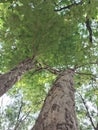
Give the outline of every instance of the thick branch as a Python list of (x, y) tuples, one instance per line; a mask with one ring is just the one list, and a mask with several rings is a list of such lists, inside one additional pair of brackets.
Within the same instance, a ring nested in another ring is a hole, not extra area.
[(53, 68), (49, 66), (44, 66), (46, 67), (42, 68), (52, 73), (57, 75), (60, 74), (61, 71)]
[(29, 58), (25, 60), (20, 63), (14, 68), (8, 72), (4, 74), (0, 75), (0, 96), (1, 96), (5, 93), (19, 80), (20, 80), (20, 79), (24, 73), (25, 73), (34, 68), (36, 64), (36, 61), (34, 59), (30, 58)]
[(38, 62), (37, 66), (33, 73), (34, 73), (44, 70), (48, 71), (53, 74), (57, 75), (61, 73), (62, 71), (59, 69), (57, 69), (48, 65), (44, 64), (43, 66), (42, 64)]

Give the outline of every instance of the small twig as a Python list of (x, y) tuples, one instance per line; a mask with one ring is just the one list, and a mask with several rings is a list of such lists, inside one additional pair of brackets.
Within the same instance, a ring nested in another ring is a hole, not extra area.
[(90, 62), (80, 65), (75, 65), (74, 69), (76, 70), (82, 67), (84, 67), (91, 64), (94, 65), (98, 65), (97, 61), (98, 63), (97, 59), (95, 62)]
[(22, 110), (23, 104), (22, 99), (21, 101), (21, 106), (20, 106), (17, 118), (17, 122), (19, 120), (21, 111)]
[(96, 75), (90, 73), (86, 73), (78, 72), (74, 72), (77, 74), (84, 75), (93, 76), (94, 78), (98, 78)]
[(19, 125), (19, 121), (20, 115), (23, 105), (22, 98), (21, 101), (21, 106), (20, 106), (17, 118), (16, 126), (15, 124), (14, 130), (17, 130), (17, 128)]
[(23, 115), (19, 120), (14, 129), (14, 130), (18, 130), (18, 128), (20, 124), (21, 123), (27, 118), (31, 111), (30, 109), (26, 114), (27, 115)]
[(93, 128), (95, 129), (93, 130), (96, 130), (96, 128), (93, 122), (92, 118), (88, 109), (88, 106), (87, 106), (85, 101), (83, 97), (82, 97), (80, 93), (77, 94), (79, 94), (84, 105), (87, 112), (87, 115), (91, 123)]
[[(31, 111), (30, 109), (26, 114), (27, 115), (23, 115), (20, 120), (19, 122), (22, 122), (28, 117)], [(21, 123), (19, 123), (19, 124), (20, 124)]]

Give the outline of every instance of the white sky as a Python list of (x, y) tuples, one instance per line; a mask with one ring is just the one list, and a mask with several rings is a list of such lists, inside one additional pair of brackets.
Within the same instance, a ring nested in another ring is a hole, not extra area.
[(0, 107), (3, 107), (7, 105), (11, 102), (11, 99), (5, 94), (1, 97), (0, 98)]

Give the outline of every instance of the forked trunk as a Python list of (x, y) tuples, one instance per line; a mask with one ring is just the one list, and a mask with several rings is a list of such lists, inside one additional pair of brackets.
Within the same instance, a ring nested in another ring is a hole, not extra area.
[(34, 60), (29, 58), (23, 61), (14, 68), (8, 72), (4, 74), (0, 75), (0, 96), (1, 96), (5, 93), (19, 80), (23, 74), (35, 67), (36, 61), (32, 61)]
[(74, 72), (71, 70), (66, 70), (66, 71), (59, 75), (49, 92), (38, 118), (32, 130), (78, 130), (77, 121), (75, 111), (75, 98), (74, 96), (75, 90), (73, 86), (73, 78)]

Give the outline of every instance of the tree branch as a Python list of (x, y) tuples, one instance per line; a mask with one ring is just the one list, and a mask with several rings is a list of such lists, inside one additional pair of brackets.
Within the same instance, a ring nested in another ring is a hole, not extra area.
[(43, 69), (48, 71), (52, 73), (57, 75), (60, 74), (61, 71), (53, 68), (49, 66), (45, 66)]
[(23, 102), (21, 98), (21, 106), (20, 106), (17, 118), (17, 122), (19, 120), (21, 111), (23, 106)]
[(53, 10), (56, 11), (62, 11), (63, 10), (73, 8), (71, 7), (76, 6), (81, 4), (82, 5), (83, 4), (82, 0), (80, 2), (71, 4), (60, 8), (58, 9)]
[[(98, 122), (97, 120), (96, 130), (98, 130)], [(98, 104), (97, 106), (97, 118), (98, 116)]]
[[(48, 71), (53, 74), (58, 75), (63, 71), (65, 70), (63, 69), (64, 70), (57, 69), (45, 64), (43, 65), (37, 61), (38, 64), (37, 65), (35, 70), (33, 71), (32, 75), (37, 72), (44, 70)], [(78, 69), (82, 67), (86, 66), (90, 64), (94, 64), (97, 65), (98, 64), (97, 61), (95, 62), (87, 63), (79, 66), (75, 66), (72, 70), (74, 70), (76, 74), (85, 75), (92, 76), (93, 79), (98, 78), (97, 76), (91, 73), (86, 73), (75, 71)], [(66, 68), (69, 69), (71, 68)]]
[(57, 69), (56, 69), (45, 64), (43, 66), (42, 64), (38, 62), (38, 64), (36, 68), (33, 73), (33, 74), (38, 71), (38, 72), (44, 70), (46, 70), (52, 73), (53, 74), (57, 75), (61, 73), (61, 70)]
[(98, 78), (96, 75), (89, 73), (76, 72), (74, 73), (82, 75), (92, 76), (92, 79)]
[(30, 109), (26, 114), (27, 115), (23, 115), (19, 120), (15, 126), (14, 130), (18, 130), (19, 125), (28, 117), (31, 111)]
[(23, 105), (22, 98), (21, 100), (21, 106), (20, 106), (17, 118), (16, 124), (14, 128), (14, 130), (17, 130), (18, 127), (20, 123), (19, 124), (20, 120), (19, 122), (20, 115)]
[(92, 43), (92, 31), (90, 21), (87, 15), (86, 17), (86, 21), (85, 24), (86, 22), (86, 27), (89, 33), (89, 42)]
[(34, 69), (37, 63), (35, 59), (34, 60), (34, 56), (33, 58), (28, 58), (19, 63), (19, 64), (8, 72), (4, 74), (1, 74), (0, 77), (0, 96), (1, 96), (9, 90), (16, 82), (20, 80), (23, 75), (24, 74), (32, 69)]
[(82, 97), (80, 93), (77, 94), (79, 94), (84, 105), (87, 112), (87, 115), (91, 123), (93, 128), (95, 129), (93, 130), (96, 130), (96, 128), (93, 122), (92, 118), (88, 109), (88, 106), (87, 106), (85, 101), (83, 97)]

